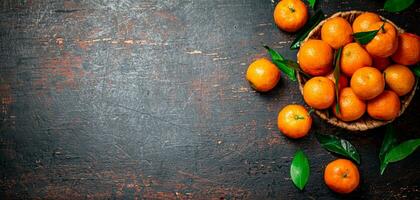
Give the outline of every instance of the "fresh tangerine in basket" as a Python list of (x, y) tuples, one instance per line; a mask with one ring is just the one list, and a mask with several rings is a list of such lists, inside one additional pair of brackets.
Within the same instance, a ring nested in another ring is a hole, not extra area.
[(369, 101), (368, 100), (367, 109), (368, 115), (375, 119), (388, 121), (393, 119), (397, 117), (400, 111), (401, 104), (398, 95), (394, 92), (390, 90), (385, 90), (380, 95)]
[(384, 72), (385, 81), (388, 86), (399, 96), (403, 96), (407, 94), (413, 89), (415, 82), (415, 77), (412, 71), (407, 67), (403, 65), (396, 64), (388, 67)]
[(335, 115), (335, 116), (343, 121), (347, 122), (356, 120), (363, 116), (363, 115), (366, 111), (366, 103), (362, 100), (360, 100), (350, 87), (345, 87), (347, 88), (342, 89), (339, 95), (339, 100), (338, 98), (339, 106), (339, 113), (336, 112), (336, 109), (335, 104), (332, 108)]
[(331, 71), (332, 71), (333, 57), (333, 49), (325, 42), (321, 40), (310, 39), (303, 43), (300, 48), (297, 57), (297, 59), (301, 69), (306, 73), (313, 76), (325, 75)]
[(348, 21), (345, 19), (341, 17), (333, 17), (335, 18), (328, 19), (323, 25), (321, 29), (321, 36), (322, 40), (326, 42), (332, 47), (335, 49), (338, 49), (351, 42), (352, 42), (353, 38), (352, 33), (353, 33), (352, 28)]
[(352, 25), (353, 31), (354, 33), (361, 32), (365, 32), (369, 30), (370, 25), (376, 22), (381, 21), (380, 17), (377, 14), (369, 12), (366, 12), (362, 14), (355, 18)]
[(394, 26), (388, 22), (384, 22), (380, 21), (380, 22), (373, 23), (369, 28), (368, 32), (369, 31), (379, 30), (375, 37), (368, 43), (365, 47), (368, 53), (373, 56), (381, 57), (383, 58), (388, 57), (395, 53), (398, 47), (398, 41), (397, 32)]
[(417, 64), (420, 60), (420, 37), (414, 34), (407, 33), (403, 33), (399, 35), (399, 43), (398, 48), (395, 53), (391, 57), (394, 62), (404, 65), (412, 65)]
[(363, 67), (370, 66), (372, 65), (372, 61), (371, 57), (368, 53), (360, 44), (356, 43), (350, 43), (346, 45), (345, 45), (342, 51), (340, 63), (341, 71), (348, 76), (351, 77), (355, 71)]
[(325, 109), (329, 107), (334, 103), (335, 93), (335, 86), (333, 82), (329, 79), (328, 78), (319, 76), (320, 77), (314, 77), (308, 80), (305, 84), (303, 88), (303, 96), (306, 103), (310, 106), (316, 109)]
[(382, 74), (378, 69), (371, 67), (364, 67), (359, 69), (353, 74), (353, 75), (350, 81), (350, 85), (355, 94), (362, 100), (367, 100), (375, 98), (377, 96), (382, 93), (385, 87), (385, 82), (384, 78)]

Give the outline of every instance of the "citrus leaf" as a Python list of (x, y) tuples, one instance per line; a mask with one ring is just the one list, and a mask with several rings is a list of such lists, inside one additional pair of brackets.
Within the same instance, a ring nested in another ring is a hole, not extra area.
[(340, 62), (342, 50), (342, 47), (340, 47), (337, 51), (335, 56), (334, 63), (334, 69), (333, 73), (335, 80), (335, 89), (336, 103), (335, 110), (336, 108), (336, 113), (340, 114), (339, 101), (339, 87), (340, 69)]
[(286, 74), (289, 79), (293, 81), (297, 81), (296, 76), (296, 71), (294, 69), (287, 65), (285, 61), (277, 61), (273, 60), (273, 63), (285, 74)]
[(331, 152), (344, 156), (353, 160), (358, 164), (360, 164), (360, 158), (359, 154), (354, 146), (348, 141), (337, 137), (332, 135), (318, 134), (316, 134), (316, 138), (323, 148)]
[(280, 54), (274, 50), (269, 47), (265, 45), (264, 46), (264, 47), (268, 52), (270, 55), (272, 60), (275, 61), (273, 60), (283, 61), (284, 59), (284, 57)]
[(309, 162), (306, 156), (302, 150), (298, 150), (295, 154), (291, 164), (290, 170), (290, 174), (292, 181), (293, 182), (295, 186), (301, 190), (303, 190), (303, 189), (308, 181), (310, 172), (309, 166)]
[(285, 59), (284, 62), (290, 67), (301, 73), (305, 76), (309, 78), (310, 77), (311, 77), (310, 75), (306, 73), (302, 70), (297, 62), (290, 60)]
[(317, 10), (314, 15), (315, 16), (312, 16), (301, 30), (301, 31), (298, 32), (296, 37), (294, 41), (292, 43), (290, 47), (291, 50), (296, 49), (300, 47), (302, 41), (306, 38), (310, 31), (324, 19), (325, 19), (325, 16), (322, 10)]
[(293, 61), (287, 60), (285, 60), (283, 56), (276, 51), (267, 46), (264, 46), (267, 50), (270, 55), (273, 62), (278, 68), (278, 69), (286, 75), (290, 80), (294, 81), (298, 80), (296, 78), (296, 71), (297, 70), (294, 70), (299, 68), (299, 65)]
[(310, 78), (311, 76), (303, 71), (300, 67), (298, 63), (294, 61), (285, 59), (283, 62), (287, 65), (292, 68), (304, 75), (305, 77)]
[(396, 134), (396, 131), (393, 125), (391, 124), (390, 124), (386, 126), (386, 131), (384, 137), (379, 154), (380, 166), (380, 171), (381, 175), (383, 174), (388, 164), (389, 163), (385, 162), (385, 156), (389, 151), (391, 149), (397, 144)]
[(383, 28), (384, 24), (377, 30), (362, 32), (358, 32), (353, 34), (354, 39), (359, 43), (363, 45), (367, 44), (368, 43), (376, 36), (379, 31)]
[(417, 65), (413, 67), (412, 66), (412, 70), (415, 75), (419, 77), (420, 77), (420, 65)]
[(313, 9), (315, 5), (316, 1), (317, 0), (308, 0), (308, 2), (311, 8)]
[(414, 0), (387, 0), (384, 5), (384, 9), (389, 12), (398, 12), (402, 11), (406, 9), (416, 1)]
[(416, 139), (414, 139), (405, 141), (391, 149), (386, 155), (385, 158), (385, 162), (390, 163), (399, 161), (404, 159), (415, 151), (420, 145), (420, 138)]

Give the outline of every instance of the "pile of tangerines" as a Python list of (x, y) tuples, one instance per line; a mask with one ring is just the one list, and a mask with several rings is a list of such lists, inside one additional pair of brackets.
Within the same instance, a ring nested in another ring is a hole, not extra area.
[[(375, 13), (365, 12), (357, 17), (352, 24), (342, 17), (329, 18), (322, 26), (320, 39), (310, 39), (303, 43), (298, 51), (297, 58), (301, 71), (312, 77), (303, 85), (303, 97), (305, 102), (314, 109), (331, 109), (335, 116), (341, 120), (347, 122), (358, 120), (366, 113), (373, 119), (388, 121), (397, 117), (401, 108), (400, 97), (408, 94), (412, 91), (415, 84), (415, 77), (409, 66), (417, 64), (420, 60), (420, 39), (417, 35), (408, 33), (399, 33), (393, 25), (383, 20)], [(348, 160), (339, 159), (330, 163), (326, 168), (324, 178), (327, 185), (334, 191), (341, 193), (348, 193), (354, 190), (359, 184), (359, 173), (355, 164)], [(286, 136), (294, 139), (303, 137), (308, 134), (312, 124), (312, 119), (309, 112), (301, 105), (287, 105), (278, 113), (278, 129)], [(308, 18), (308, 12), (304, 3), (300, 0), (282, 0), (277, 5), (274, 12), (274, 21), (279, 28), (288, 32), (295, 32), (304, 26)], [(261, 58), (250, 64), (246, 74), (246, 78), (254, 89), (261, 92), (266, 92), (274, 88), (280, 79), (280, 71), (269, 59)], [(354, 33), (371, 31), (379, 30), (371, 41), (363, 45), (354, 40)], [(333, 76), (333, 69), (334, 51), (342, 49), (341, 57), (339, 63), (341, 73), (338, 80)], [(338, 81), (338, 90), (335, 88), (336, 81)], [(336, 99), (336, 90), (339, 94)], [(339, 109), (335, 109), (337, 105)]]
[[(415, 76), (407, 66), (418, 63), (420, 45), (419, 38), (415, 35), (407, 33), (399, 34), (393, 25), (387, 22), (383, 22), (376, 14), (367, 12), (358, 16), (352, 25), (344, 18), (336, 17), (329, 19), (323, 24), (321, 31), (321, 40), (310, 39), (303, 44), (298, 53), (297, 59), (302, 70), (313, 77), (305, 83), (303, 95), (305, 102), (310, 106), (316, 109), (327, 109), (338, 103), (340, 110), (333, 109), (335, 116), (343, 121), (354, 121), (363, 116), (366, 111), (370, 117), (379, 120), (391, 120), (398, 116), (401, 107), (399, 96), (404, 96), (412, 90), (415, 83)], [(335, 80), (331, 73), (333, 65), (333, 50), (343, 47), (340, 61), (340, 68), (341, 74), (338, 81), (339, 95), (338, 102), (335, 101)], [(373, 40), (363, 46), (353, 40), (353, 33), (370, 31), (379, 30)]]

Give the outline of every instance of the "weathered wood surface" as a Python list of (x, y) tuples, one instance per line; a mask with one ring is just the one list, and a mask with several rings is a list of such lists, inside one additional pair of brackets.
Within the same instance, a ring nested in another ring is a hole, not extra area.
[[(296, 84), (283, 77), (278, 87), (268, 94), (260, 94), (253, 91), (244, 79), (244, 73), (249, 63), (255, 58), (267, 56), (261, 44), (266, 44), (278, 50), (287, 57), (294, 59), (296, 52), (287, 50), (295, 35), (280, 32), (273, 23), (272, 14), (275, 2), (267, 0), (95, 0), (0, 0), (0, 7), (0, 109), (1, 124), (0, 143), (0, 194), (2, 199), (250, 199), (336, 199), (344, 197), (333, 193), (323, 184), (324, 165), (336, 158), (318, 146), (313, 135), (300, 140), (289, 140), (278, 133), (276, 119), (278, 110), (289, 103), (303, 103)], [(348, 198), (390, 199), (415, 198), (420, 197), (420, 154), (416, 153), (398, 164), (391, 164), (383, 176), (379, 175), (378, 153), (384, 132), (382, 128), (357, 134), (333, 127), (315, 117), (313, 131), (340, 135), (355, 144), (361, 154), (361, 187)], [(329, 15), (342, 10), (366, 10), (379, 12), (410, 32), (419, 33), (420, 6), (419, 0), (408, 10), (399, 14), (386, 13), (381, 9), (383, 2), (371, 0), (344, 1), (324, 0), (317, 5)], [(305, 151), (311, 163), (311, 175), (306, 189), (301, 193), (294, 187), (289, 178), (289, 167), (292, 155), (299, 147)], [(418, 93), (406, 113), (395, 122), (401, 139), (419, 137), (420, 106)]]

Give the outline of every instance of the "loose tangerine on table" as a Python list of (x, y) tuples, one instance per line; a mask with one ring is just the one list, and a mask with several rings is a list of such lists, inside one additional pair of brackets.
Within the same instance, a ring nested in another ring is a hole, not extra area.
[(279, 112), (278, 117), (278, 127), (281, 132), (282, 133), (286, 136), (290, 138), (297, 139), (306, 136), (311, 128), (312, 122), (312, 118), (309, 113), (303, 106), (299, 105), (295, 105), (291, 104), (293, 105), (288, 105), (286, 106)]
[(280, 79), (280, 72), (278, 68), (269, 60), (265, 58), (260, 58), (251, 63), (248, 68), (246, 74), (246, 78), (250, 84), (252, 88), (253, 88), (257, 91), (262, 92), (266, 92), (272, 89), (276, 86)]
[(280, 29), (289, 32), (295, 32), (304, 26), (308, 19), (308, 13), (306, 5), (300, 0), (282, 0), (276, 5), (273, 16), (275, 23)]
[(343, 194), (347, 194), (352, 192), (358, 187), (360, 180), (360, 176), (359, 171), (356, 165), (352, 161), (345, 159), (338, 159), (329, 163), (326, 167), (324, 173), (324, 180), (326, 184), (329, 188), (335, 192)]

